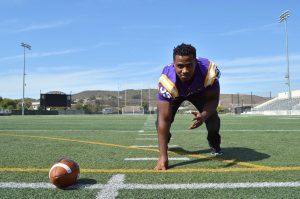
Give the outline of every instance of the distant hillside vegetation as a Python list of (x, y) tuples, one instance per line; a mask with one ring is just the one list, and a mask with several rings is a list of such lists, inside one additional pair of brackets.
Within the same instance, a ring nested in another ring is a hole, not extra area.
[[(107, 106), (116, 106), (117, 97), (119, 92), (119, 99), (120, 106), (124, 106), (125, 102), (125, 90), (120, 91), (94, 90), (86, 90), (88, 91), (83, 91), (79, 93), (72, 95), (72, 101), (85, 100), (99, 100), (103, 104)], [(270, 99), (268, 98), (255, 95), (250, 95), (238, 94), (240, 95), (234, 94), (221, 94), (220, 98), (220, 102), (221, 106), (225, 108), (229, 108), (233, 106), (244, 105), (254, 105), (252, 106), (258, 105)], [(126, 105), (139, 105), (141, 98), (141, 90), (128, 89), (126, 92)], [(157, 89), (143, 89), (142, 94), (143, 102), (148, 104), (150, 100), (150, 106), (156, 106)]]

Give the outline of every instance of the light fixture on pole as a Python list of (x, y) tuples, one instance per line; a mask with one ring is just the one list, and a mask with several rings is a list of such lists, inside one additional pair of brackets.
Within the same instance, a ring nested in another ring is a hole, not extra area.
[(24, 103), (25, 87), (25, 74), (26, 76), (25, 71), (25, 50), (26, 48), (30, 50), (31, 50), (31, 46), (30, 45), (25, 43), (21, 43), (21, 45), (24, 49), (24, 59), (23, 74), (23, 88), (22, 103), (22, 116), (24, 116), (24, 107), (25, 109)]
[(288, 10), (284, 12), (280, 15), (279, 19), (279, 23), (285, 22), (285, 26), (286, 40), (286, 56), (287, 68), (287, 72), (285, 76), (285, 77), (287, 80), (286, 84), (288, 85), (288, 98), (291, 99), (291, 95), (290, 80), (289, 63), (288, 46), (288, 34), (287, 23), (287, 19), (289, 16), (289, 12)]

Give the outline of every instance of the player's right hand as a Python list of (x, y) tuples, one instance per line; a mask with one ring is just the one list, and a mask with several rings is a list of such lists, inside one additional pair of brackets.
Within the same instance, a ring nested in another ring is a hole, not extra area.
[(192, 118), (193, 123), (192, 124), (189, 128), (189, 129), (193, 129), (197, 128), (203, 124), (204, 123), (204, 119), (202, 115), (200, 114), (202, 113), (196, 112), (192, 112), (192, 113), (194, 116), (193, 120)]

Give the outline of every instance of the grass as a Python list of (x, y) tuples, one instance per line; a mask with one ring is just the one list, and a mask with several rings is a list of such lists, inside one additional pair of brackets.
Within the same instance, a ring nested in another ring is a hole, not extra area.
[[(300, 182), (300, 161), (299, 157), (300, 145), (300, 117), (292, 116), (243, 116), (221, 115), (221, 126), (222, 146), (224, 154), (221, 158), (214, 158), (210, 156), (207, 143), (205, 126), (194, 130), (187, 130), (191, 120), (191, 115), (177, 115), (171, 130), (173, 136), (170, 144), (179, 146), (170, 149), (169, 157), (190, 157), (188, 161), (170, 161), (171, 169), (166, 172), (154, 172), (155, 161), (124, 161), (124, 158), (143, 157), (158, 157), (158, 149), (133, 148), (132, 145), (157, 145), (157, 140), (141, 140), (136, 138), (156, 138), (155, 135), (140, 136), (142, 129), (144, 134), (155, 134), (155, 115), (133, 116), (118, 116), (108, 115), (106, 116), (18, 116), (0, 117), (0, 183), (9, 182), (16, 182), (33, 183), (48, 182), (48, 171), (55, 161), (63, 157), (72, 159), (79, 163), (81, 169), (80, 182), (87, 183), (107, 184), (111, 177), (117, 174), (125, 174), (125, 184), (131, 183), (138, 184), (176, 184), (209, 183), (267, 182)], [(297, 198), (300, 194), (300, 187), (286, 187), (274, 188), (267, 187), (263, 188), (213, 189), (192, 189), (168, 190), (120, 189), (118, 198), (238, 198)], [(95, 198), (101, 190), (74, 189), (70, 190), (48, 189), (22, 189), (0, 188), (0, 198), (63, 198)]]

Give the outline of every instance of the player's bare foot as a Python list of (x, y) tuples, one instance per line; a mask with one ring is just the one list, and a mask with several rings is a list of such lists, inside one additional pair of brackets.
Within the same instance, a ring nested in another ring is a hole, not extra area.
[(167, 170), (168, 168), (168, 160), (164, 158), (160, 158), (157, 162), (157, 164), (154, 169), (155, 170)]

